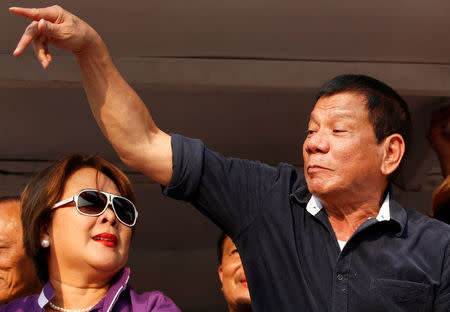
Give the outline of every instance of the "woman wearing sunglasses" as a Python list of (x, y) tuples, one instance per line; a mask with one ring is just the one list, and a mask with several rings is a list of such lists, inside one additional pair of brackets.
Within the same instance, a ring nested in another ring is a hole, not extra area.
[(100, 157), (83, 157), (78, 154), (60, 159), (39, 173), (31, 181), (26, 187), (22, 195), (22, 215), (25, 249), (34, 261), (39, 278), (46, 283), (40, 294), (20, 299), (0, 308), (0, 311), (73, 311), (166, 311), (171, 312), (180, 311), (172, 301), (159, 292), (137, 293), (127, 284), (130, 272), (125, 266), (127, 262), (131, 237), (138, 213), (133, 203), (134, 194), (128, 179), (120, 170)]

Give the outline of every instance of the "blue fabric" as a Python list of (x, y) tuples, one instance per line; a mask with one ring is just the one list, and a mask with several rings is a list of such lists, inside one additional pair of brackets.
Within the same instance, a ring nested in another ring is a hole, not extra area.
[[(109, 289), (105, 297), (96, 304), (90, 311), (97, 312), (146, 312), (150, 311), (157, 312), (180, 312), (180, 309), (175, 305), (171, 299), (165, 296), (161, 292), (155, 291), (151, 292), (139, 293), (135, 292), (128, 284), (130, 272), (129, 268), (125, 268), (115, 276)], [(35, 295), (19, 299), (0, 307), (0, 312), (42, 312), (46, 304), (54, 298), (54, 292), (51, 285), (48, 281), (43, 288), (40, 295)]]
[(413, 211), (401, 207), (391, 195), (390, 204), (391, 221), (379, 221), (374, 218), (366, 221), (359, 227), (341, 252), (324, 208), (314, 216), (306, 211), (306, 205), (311, 196), (309, 192), (303, 175), (287, 164), (281, 164), (276, 168), (258, 162), (228, 158), (205, 148), (201, 141), (172, 135), (173, 161), (173, 175), (168, 187), (162, 189), (167, 196), (188, 201), (220, 227), (232, 238), (239, 250), (248, 281), (254, 311), (337, 311), (450, 311), (450, 226)]

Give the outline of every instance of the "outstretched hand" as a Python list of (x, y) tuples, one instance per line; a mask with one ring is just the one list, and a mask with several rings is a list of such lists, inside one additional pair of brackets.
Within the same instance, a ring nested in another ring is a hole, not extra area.
[(51, 44), (58, 48), (68, 50), (77, 54), (86, 51), (92, 42), (99, 37), (95, 30), (82, 20), (59, 6), (55, 5), (47, 8), (28, 8), (12, 7), (8, 10), (17, 15), (33, 20), (27, 27), (12, 55), (18, 56), (22, 54), (28, 46), (32, 43), (36, 56), (44, 68), (48, 68), (52, 59), (52, 57), (48, 50), (48, 45)]

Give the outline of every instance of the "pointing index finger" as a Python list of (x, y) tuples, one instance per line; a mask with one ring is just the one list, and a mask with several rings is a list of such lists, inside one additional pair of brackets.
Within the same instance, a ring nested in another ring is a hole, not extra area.
[(42, 8), (30, 8), (14, 7), (10, 7), (9, 10), (10, 12), (23, 17), (38, 21), (41, 19), (44, 19), (53, 23), (57, 22), (60, 16), (61, 12), (61, 8), (55, 5), (50, 7)]

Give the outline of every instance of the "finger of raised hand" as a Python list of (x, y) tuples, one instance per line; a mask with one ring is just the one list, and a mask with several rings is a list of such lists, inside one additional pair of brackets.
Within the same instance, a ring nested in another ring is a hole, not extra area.
[(47, 38), (43, 35), (41, 35), (33, 41), (33, 48), (36, 55), (38, 59), (42, 66), (46, 69), (50, 65), (51, 57), (48, 51), (48, 49)]
[(33, 8), (11, 7), (10, 6), (9, 11), (17, 15), (37, 21), (44, 19), (53, 22), (57, 22), (61, 20), (64, 13), (64, 10), (60, 6), (54, 5), (54, 6), (43, 8)]
[(70, 31), (66, 30), (69, 28), (64, 24), (58, 24), (52, 23), (43, 19), (41, 19), (38, 23), (38, 32), (48, 37), (56, 40), (67, 39), (67, 38), (70, 33)]
[(38, 23), (34, 21), (28, 25), (24, 33), (20, 39), (14, 52), (13, 51), (13, 55), (17, 56), (23, 53), (28, 46), (35, 38), (39, 36)]

